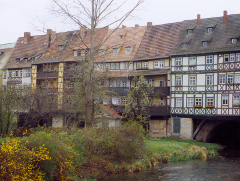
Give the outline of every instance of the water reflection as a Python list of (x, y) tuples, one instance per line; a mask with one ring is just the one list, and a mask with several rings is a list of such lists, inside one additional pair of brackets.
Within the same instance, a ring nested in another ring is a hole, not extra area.
[(236, 181), (240, 180), (240, 158), (227, 158), (220, 156), (216, 157), (218, 158), (211, 159), (204, 161), (196, 160), (185, 162), (181, 162), (164, 164), (160, 164), (157, 166), (148, 170), (138, 173), (118, 175), (119, 176), (113, 176), (107, 179), (109, 181), (153, 181), (157, 180), (166, 181), (204, 181), (208, 180), (215, 181), (213, 180), (221, 181), (219, 180), (230, 181)]

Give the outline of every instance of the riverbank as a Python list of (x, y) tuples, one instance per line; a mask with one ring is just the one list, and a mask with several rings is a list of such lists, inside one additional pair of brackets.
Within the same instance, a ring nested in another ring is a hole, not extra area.
[(144, 139), (145, 147), (145, 152), (142, 158), (137, 160), (133, 163), (128, 165), (121, 165), (118, 170), (121, 170), (129, 172), (137, 172), (151, 167), (154, 166), (159, 163), (164, 162), (162, 163), (181, 161), (186, 161), (196, 159), (207, 159), (208, 157), (212, 157), (218, 155), (217, 150), (221, 148), (221, 146), (215, 144), (198, 142), (191, 140), (178, 139), (164, 138), (146, 138)]

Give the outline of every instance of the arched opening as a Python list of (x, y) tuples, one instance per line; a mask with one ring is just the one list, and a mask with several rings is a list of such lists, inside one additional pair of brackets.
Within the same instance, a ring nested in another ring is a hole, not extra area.
[(240, 147), (240, 122), (236, 121), (229, 121), (220, 124), (213, 128), (213, 130), (208, 134), (207, 139), (206, 141), (210, 143), (216, 143), (220, 144), (224, 146), (233, 147)]

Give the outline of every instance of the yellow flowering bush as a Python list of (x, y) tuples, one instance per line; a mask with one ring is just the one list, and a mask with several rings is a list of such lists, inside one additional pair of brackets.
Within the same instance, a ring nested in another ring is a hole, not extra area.
[(39, 165), (40, 163), (51, 159), (49, 155), (49, 151), (43, 145), (37, 148), (30, 149), (26, 147), (26, 142), (24, 142), (17, 138), (7, 138), (1, 143), (0, 152), (0, 164), (1, 162), (0, 171), (0, 180), (9, 180), (16, 181), (33, 180), (31, 181), (37, 180), (39, 181), (44, 180), (44, 173), (39, 169)]

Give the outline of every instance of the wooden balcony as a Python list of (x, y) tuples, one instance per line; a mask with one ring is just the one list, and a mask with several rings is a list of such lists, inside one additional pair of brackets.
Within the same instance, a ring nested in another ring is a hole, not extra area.
[(37, 73), (37, 79), (41, 79), (52, 78), (57, 78), (58, 76), (58, 71), (41, 71)]
[(131, 88), (128, 87), (102, 87), (103, 90), (107, 90), (112, 91), (116, 93), (121, 96), (126, 96), (128, 94), (128, 90)]
[(170, 87), (154, 87), (154, 93), (151, 95), (158, 96), (169, 96), (170, 94)]
[(154, 106), (150, 108), (149, 113), (151, 116), (169, 116), (170, 114), (170, 107), (168, 106)]
[(14, 84), (22, 84), (22, 77), (10, 77), (7, 79), (7, 83)]

